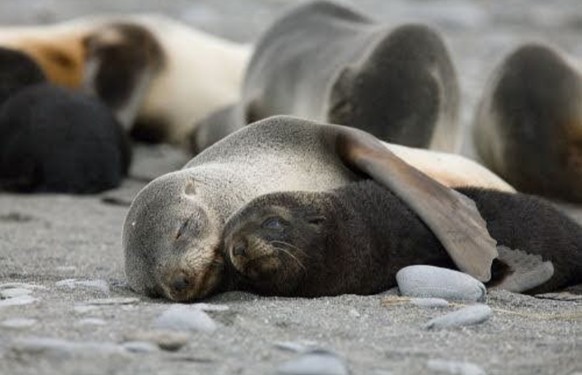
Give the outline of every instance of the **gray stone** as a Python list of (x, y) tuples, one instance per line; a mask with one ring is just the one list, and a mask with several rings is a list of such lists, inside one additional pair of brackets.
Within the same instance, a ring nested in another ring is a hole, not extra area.
[(134, 353), (149, 353), (153, 352), (158, 351), (158, 346), (153, 343), (144, 341), (129, 341), (131, 342), (126, 342), (121, 345), (128, 351)]
[(130, 297), (116, 297), (114, 298), (95, 299), (84, 302), (87, 305), (123, 305), (136, 304), (140, 302), (140, 298)]
[(30, 304), (36, 301), (36, 299), (29, 295), (23, 295), (21, 296), (5, 299), (0, 300), (0, 308), (10, 306), (16, 306)]
[(416, 297), (442, 298), (447, 300), (481, 302), (485, 301), (486, 295), (486, 288), (482, 283), (469, 275), (458, 271), (438, 267), (421, 265), (415, 265), (406, 267), (398, 271), (396, 278), (400, 291), (403, 296)]
[(156, 344), (161, 349), (168, 351), (176, 351), (180, 349), (188, 343), (190, 336), (187, 334), (173, 331), (155, 330), (148, 331), (137, 331), (129, 333), (124, 336), (124, 340), (127, 342), (133, 342), (137, 341), (142, 342), (148, 342)]
[(12, 350), (18, 353), (34, 355), (48, 355), (60, 358), (66, 358), (76, 356), (81, 356), (85, 355), (90, 356), (102, 355), (106, 356), (113, 355), (122, 355), (126, 352), (124, 348), (114, 343), (106, 342), (74, 342), (60, 339), (37, 337), (23, 338), (17, 339), (12, 342)]
[(463, 362), (444, 360), (436, 359), (434, 360), (428, 360), (427, 366), (430, 370), (435, 371), (439, 373), (443, 373), (455, 375), (486, 375), (486, 372), (482, 368), (475, 364), (467, 362)]
[(229, 306), (220, 304), (197, 303), (191, 305), (192, 307), (197, 308), (204, 311), (215, 312), (227, 311), (229, 310)]
[(309, 343), (302, 343), (287, 341), (283, 341), (285, 342), (276, 342), (274, 345), (276, 348), (287, 351), (298, 353), (306, 352), (310, 350), (315, 350), (315, 343), (311, 342)]
[(449, 306), (449, 302), (447, 300), (440, 298), (411, 298), (410, 303), (414, 305), (419, 307), (430, 308), (436, 308), (445, 307)]
[(71, 289), (76, 289), (80, 288), (97, 290), (105, 294), (110, 294), (109, 284), (104, 280), (96, 279), (98, 280), (84, 280), (70, 279), (66, 279), (57, 282), (54, 284), (58, 287), (67, 287)]
[(349, 374), (349, 371), (344, 360), (333, 353), (323, 350), (315, 350), (300, 356), (284, 363), (277, 368), (277, 374), (294, 375), (345, 375)]
[(0, 299), (4, 299), (23, 296), (28, 295), (32, 293), (32, 290), (24, 288), (18, 287), (14, 287), (16, 288), (11, 288), (0, 290)]
[(194, 331), (210, 333), (214, 332), (217, 328), (216, 323), (203, 311), (195, 307), (184, 305), (174, 305), (167, 310), (154, 320), (154, 324), (155, 328), (182, 331)]
[(492, 311), (489, 306), (482, 304), (478, 304), (465, 307), (458, 310), (431, 320), (425, 326), (425, 328), (430, 329), (454, 327), (473, 325), (482, 323), (489, 319), (492, 315)]
[(15, 318), (13, 319), (9, 319), (5, 320), (0, 323), (0, 326), (7, 328), (27, 328), (32, 326), (37, 323), (36, 319), (19, 318)]

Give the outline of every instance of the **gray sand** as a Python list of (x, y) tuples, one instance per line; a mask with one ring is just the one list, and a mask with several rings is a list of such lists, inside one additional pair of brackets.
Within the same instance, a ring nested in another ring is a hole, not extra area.
[[(32, 196), (1, 194), (0, 205), (0, 374), (110, 374), (125, 373), (162, 374), (240, 374), (275, 373), (305, 363), (303, 352), (321, 348), (334, 354), (308, 354), (309, 361), (336, 360), (329, 371), (346, 365), (353, 374), (414, 374), (418, 373), (463, 374), (582, 374), (582, 300), (561, 301), (537, 298), (499, 291), (490, 293), (487, 301), (494, 315), (484, 323), (467, 327), (430, 330), (423, 328), (429, 320), (459, 309), (462, 305), (426, 308), (393, 295), (353, 296), (313, 299), (263, 298), (234, 291), (203, 301), (211, 306), (188, 306), (202, 310), (184, 318), (189, 326), (179, 331), (161, 331), (156, 322), (173, 304), (135, 295), (125, 285), (120, 237), (127, 207), (103, 203), (100, 197), (75, 197), (56, 195)], [(443, 30), (456, 61), (463, 93), (462, 119), (466, 130), (487, 76), (505, 54), (525, 40), (547, 40), (582, 58), (582, 4), (577, 0), (547, 2), (542, 0), (498, 1), (398, 1), (362, 0), (354, 3), (377, 17), (394, 24), (412, 20), (429, 22)], [(0, 24), (50, 22), (96, 11), (163, 11), (201, 28), (239, 41), (250, 41), (267, 26), (266, 22), (292, 2), (280, 0), (156, 1), (1, 0), (0, 5)], [(145, 179), (182, 166), (188, 157), (165, 146), (139, 148), (132, 174)], [(145, 183), (129, 179), (121, 189), (106, 195), (122, 200), (130, 198)], [(582, 209), (572, 206), (561, 206), (576, 218), (582, 218)], [(207, 313), (217, 328), (196, 330), (198, 324), (208, 328)], [(465, 142), (463, 153), (472, 156), (470, 142)], [(158, 349), (152, 342), (173, 351)]]

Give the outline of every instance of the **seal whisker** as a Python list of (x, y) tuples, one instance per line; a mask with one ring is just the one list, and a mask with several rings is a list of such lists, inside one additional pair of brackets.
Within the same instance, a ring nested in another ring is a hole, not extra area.
[[(289, 243), (287, 242), (274, 240), (270, 242), (273, 245), (281, 245), (286, 246), (295, 250), (299, 252), (304, 256), (308, 258), (309, 258), (309, 255), (304, 251), (296, 246)], [(279, 246), (273, 246), (278, 249), (283, 249)]]
[(275, 247), (283, 253), (290, 257), (292, 259), (305, 271), (307, 271), (306, 267), (303, 264), (297, 257), (292, 254), (289, 250), (282, 247)]

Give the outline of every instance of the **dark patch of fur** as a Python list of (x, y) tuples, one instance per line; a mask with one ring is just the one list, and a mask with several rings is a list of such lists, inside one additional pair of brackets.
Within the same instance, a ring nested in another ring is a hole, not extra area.
[(5, 48), (0, 48), (0, 106), (11, 96), (24, 87), (34, 84), (46, 81), (45, 75), (42, 70), (33, 60), (23, 53), (13, 50)]

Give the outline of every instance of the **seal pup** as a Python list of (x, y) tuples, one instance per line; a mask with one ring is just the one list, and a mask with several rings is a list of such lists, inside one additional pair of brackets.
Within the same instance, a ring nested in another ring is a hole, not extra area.
[(459, 93), (455, 70), (447, 49), (440, 35), (429, 26), (410, 24), (394, 28), (380, 24), (349, 8), (331, 2), (315, 1), (296, 7), (277, 20), (260, 38), (248, 66), (242, 90), (241, 107), (238, 117), (222, 119), (239, 123), (225, 128), (239, 127), (273, 115), (286, 114), (321, 122), (353, 126), (370, 133), (387, 142), (451, 152), (457, 150)]
[(525, 44), (509, 55), (495, 71), (481, 99), (474, 119), (473, 137), (477, 152), (483, 163), (501, 176), (520, 191), (575, 202), (582, 202), (582, 77), (579, 70), (560, 53), (554, 49), (540, 44)]
[(198, 121), (219, 108), (237, 102), (244, 73), (251, 50), (250, 46), (233, 42), (205, 33), (171, 18), (156, 14), (139, 14), (122, 16), (98, 15), (76, 19), (51, 25), (0, 28), (0, 46), (17, 49), (29, 55), (40, 65), (50, 81), (59, 85), (96, 94), (112, 105), (120, 122), (131, 129), (135, 138), (152, 142), (167, 142), (186, 147), (187, 137)]
[[(326, 192), (274, 192), (254, 199), (229, 218), (224, 231), (224, 256), (238, 275), (240, 287), (269, 295), (304, 297), (329, 296), (343, 294), (376, 294), (396, 285), (396, 273), (404, 267), (415, 264), (424, 264), (450, 268), (456, 267), (439, 241), (430, 230), (407, 205), (392, 193), (374, 181), (368, 180), (354, 183)], [(525, 283), (511, 283), (513, 291), (532, 293), (544, 293), (582, 282), (582, 228), (549, 204), (531, 196), (474, 188), (459, 188), (455, 190), (473, 199), (486, 222), (490, 234), (504, 250), (493, 264), (492, 279), (487, 286), (509, 287), (506, 276), (528, 277)]]
[(47, 83), (40, 83), (22, 89), (8, 99), (0, 109), (0, 189), (21, 192), (49, 192), (87, 194), (95, 193), (118, 186), (127, 172), (130, 161), (129, 145), (125, 134), (107, 106), (97, 100)]
[[(491, 261), (498, 254), (473, 203), (412, 167), (417, 165), (431, 176), (445, 183), (468, 185), (480, 174), (482, 184), (510, 190), (510, 186), (486, 169), (457, 155), (441, 156), (437, 162), (423, 156), (415, 158), (415, 150), (401, 147), (392, 153), (382, 142), (369, 134), (350, 127), (323, 124), (286, 116), (276, 116), (247, 126), (220, 141), (193, 158), (182, 170), (164, 175), (152, 181), (134, 199), (125, 220), (123, 231), (123, 243), (126, 277), (131, 288), (138, 293), (162, 296), (179, 301), (187, 301), (206, 296), (224, 288), (224, 269), (220, 246), (223, 225), (229, 216), (253, 198), (271, 192), (285, 190), (300, 190), (319, 191), (332, 189), (370, 176), (396, 193), (430, 226), (460, 268), (482, 280), (488, 280)], [(456, 164), (450, 160), (464, 160), (464, 168), (445, 169), (444, 164)], [(406, 163), (396, 156), (398, 152), (405, 156)]]
[(46, 81), (45, 75), (39, 66), (30, 58), (25, 54), (19, 51), (0, 47), (0, 106), (11, 96), (24, 87), (34, 84)]

